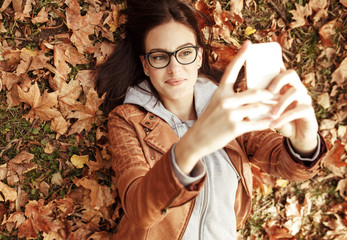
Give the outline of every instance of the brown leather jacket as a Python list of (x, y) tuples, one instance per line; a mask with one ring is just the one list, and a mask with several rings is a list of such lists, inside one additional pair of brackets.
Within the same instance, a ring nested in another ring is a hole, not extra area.
[[(141, 240), (145, 239), (154, 240), (162, 239), (173, 240), (181, 239), (185, 230), (194, 206), (195, 198), (204, 184), (205, 178), (186, 187), (182, 186), (174, 174), (172, 169), (170, 151), (173, 144), (179, 140), (173, 130), (166, 122), (155, 115), (136, 106), (127, 103), (116, 108), (110, 113), (108, 127), (109, 132), (110, 150), (112, 154), (112, 166), (116, 174), (118, 191), (125, 214), (118, 227), (118, 231), (114, 239), (122, 239)], [(282, 137), (273, 131), (269, 130), (260, 132), (254, 132), (246, 134), (229, 143), (225, 148), (230, 159), (241, 177), (236, 194), (235, 209), (238, 230), (242, 227), (251, 209), (252, 187), (252, 175), (250, 163), (255, 164), (270, 174), (289, 179), (301, 181), (309, 178), (315, 175), (319, 167), (319, 160), (313, 162), (310, 166), (306, 166), (292, 157), (287, 150)], [(321, 155), (325, 152), (325, 145), (323, 141)]]

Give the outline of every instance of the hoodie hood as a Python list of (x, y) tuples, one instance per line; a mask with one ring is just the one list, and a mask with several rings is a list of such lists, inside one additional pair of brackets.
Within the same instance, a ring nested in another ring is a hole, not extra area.
[[(140, 106), (151, 112), (166, 121), (172, 128), (176, 128), (177, 123), (182, 122), (179, 118), (165, 108), (161, 102), (153, 95), (152, 96), (148, 81), (142, 81), (138, 86), (130, 87), (125, 97), (124, 104), (132, 104)], [(194, 87), (194, 100), (196, 112), (198, 119), (204, 111), (212, 96), (214, 91), (219, 87), (206, 78), (199, 77)]]

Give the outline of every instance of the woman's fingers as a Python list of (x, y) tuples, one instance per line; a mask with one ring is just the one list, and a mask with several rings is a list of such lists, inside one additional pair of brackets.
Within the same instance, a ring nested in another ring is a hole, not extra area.
[(232, 95), (232, 96), (223, 99), (222, 104), (222, 108), (234, 109), (246, 104), (266, 102), (271, 102), (276, 97), (274, 94), (267, 90), (247, 90), (247, 91)]
[(241, 48), (239, 50), (237, 54), (228, 65), (226, 68), (221, 80), (220, 85), (221, 86), (225, 86), (226, 84), (229, 88), (231, 85), (231, 89), (233, 89), (233, 86), (236, 80), (240, 70), (242, 67), (246, 59), (248, 47), (249, 45), (250, 47), (251, 43), (248, 39), (247, 41), (245, 41)]

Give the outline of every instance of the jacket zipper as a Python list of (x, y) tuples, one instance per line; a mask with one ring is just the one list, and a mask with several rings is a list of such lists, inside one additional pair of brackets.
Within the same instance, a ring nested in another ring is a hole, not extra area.
[[(150, 156), (151, 160), (154, 160), (154, 153), (152, 148), (150, 147), (149, 146)], [(146, 128), (145, 126), (144, 128), (146, 135), (149, 135), (150, 131), (150, 129)]]
[(180, 198), (183, 194), (184, 193), (184, 189), (181, 189), (179, 194), (168, 204), (166, 208), (162, 209), (162, 215), (166, 214), (168, 210), (176, 200)]
[(203, 197), (203, 201), (202, 212), (199, 225), (199, 240), (202, 240), (203, 238), (203, 226), (206, 216), (208, 201), (208, 178), (207, 176), (206, 180), (203, 191), (204, 191)]

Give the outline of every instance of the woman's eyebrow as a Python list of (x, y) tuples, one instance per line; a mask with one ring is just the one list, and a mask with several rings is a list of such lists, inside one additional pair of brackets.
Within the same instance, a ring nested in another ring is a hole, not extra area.
[[(167, 52), (171, 52), (166, 50), (168, 49), (157, 48), (153, 48), (155, 49), (152, 49), (148, 52), (162, 51)], [(177, 47), (176, 50), (186, 46), (196, 46), (192, 43), (188, 42), (189, 43), (186, 43)]]

